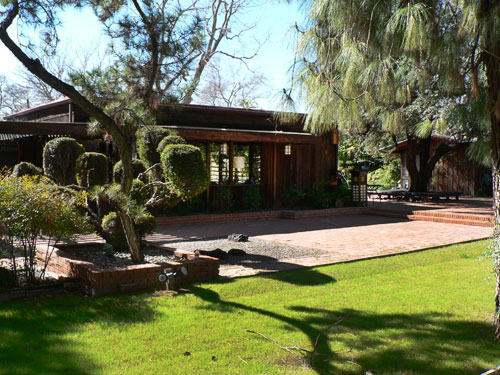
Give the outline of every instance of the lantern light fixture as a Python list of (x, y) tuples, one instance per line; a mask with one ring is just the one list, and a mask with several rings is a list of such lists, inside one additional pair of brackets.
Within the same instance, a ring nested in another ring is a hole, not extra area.
[(285, 147), (285, 155), (291, 155), (291, 151), (292, 145), (290, 144), (286, 144)]
[(227, 155), (228, 153), (228, 147), (227, 143), (223, 143), (221, 146), (221, 153)]

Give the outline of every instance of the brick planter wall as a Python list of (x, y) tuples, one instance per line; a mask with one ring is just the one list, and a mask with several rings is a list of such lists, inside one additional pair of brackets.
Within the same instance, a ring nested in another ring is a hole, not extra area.
[[(219, 268), (219, 260), (208, 256), (201, 256), (195, 259), (191, 255), (181, 262), (174, 261), (162, 264), (143, 264), (124, 267), (103, 269), (91, 263), (82, 260), (71, 254), (64, 252), (63, 248), (54, 249), (48, 264), (48, 270), (79, 280), (85, 292), (94, 296), (99, 296), (119, 292), (127, 292), (157, 289), (165, 289), (165, 283), (158, 282), (157, 275), (167, 268), (177, 269), (182, 266), (186, 267), (188, 271), (188, 276), (180, 276), (175, 279), (178, 284), (189, 282), (214, 280), (218, 278)], [(38, 247), (37, 252), (37, 261), (42, 264), (47, 252), (47, 247)], [(53, 250), (49, 247), (48, 251)]]

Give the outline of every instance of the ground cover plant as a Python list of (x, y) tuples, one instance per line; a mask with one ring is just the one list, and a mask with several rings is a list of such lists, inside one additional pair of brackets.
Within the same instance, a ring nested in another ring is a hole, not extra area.
[[(368, 371), (377, 374), (478, 374), (500, 363), (500, 344), (494, 340), (492, 292), (494, 280), (488, 278), (491, 268), (490, 260), (478, 260), (487, 245), (486, 240), (405, 255), (235, 280), (191, 285), (192, 293), (173, 298), (158, 294), (145, 294), (99, 298), (75, 296), (48, 297), (0, 305), (0, 374), (192, 374), (364, 374)], [(315, 347), (317, 355), (307, 354)]]

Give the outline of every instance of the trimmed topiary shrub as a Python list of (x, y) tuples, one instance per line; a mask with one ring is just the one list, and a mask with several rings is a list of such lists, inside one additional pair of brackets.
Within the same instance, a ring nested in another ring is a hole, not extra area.
[[(114, 165), (113, 170), (113, 181), (116, 183), (122, 183), (124, 178), (123, 165), (122, 161), (120, 160)], [(139, 174), (144, 172), (146, 169), (144, 164), (141, 160), (137, 159), (133, 159), (132, 161), (134, 178), (136, 178)]]
[(87, 187), (106, 184), (108, 180), (108, 159), (103, 153), (85, 152), (77, 159), (77, 174), (76, 176), (78, 184), (81, 186)]
[[(128, 251), (128, 245), (120, 221), (116, 212), (111, 212), (105, 216), (102, 221), (102, 227), (111, 234), (113, 238), (110, 242), (115, 250), (120, 251)], [(156, 220), (150, 213), (143, 213), (133, 218), (133, 220), (137, 231), (137, 234), (141, 240), (148, 234), (153, 232), (156, 228)]]
[(142, 126), (136, 133), (137, 150), (140, 158), (148, 168), (155, 164), (160, 162), (160, 156), (157, 150), (160, 141), (171, 134), (170, 130), (163, 128), (159, 126)]
[(137, 204), (137, 205), (142, 206), (146, 203), (151, 195), (151, 192), (142, 181), (135, 179), (134, 178), (132, 185), (132, 187), (130, 193), (130, 198), (134, 200)]
[(157, 148), (158, 153), (161, 154), (165, 148), (165, 147), (169, 145), (180, 144), (186, 144), (186, 142), (182, 137), (174, 135), (170, 135), (162, 139)]
[(74, 138), (63, 137), (53, 139), (46, 144), (43, 151), (43, 168), (45, 175), (52, 179), (59, 185), (69, 185), (76, 182), (76, 161), (85, 151), (84, 147), (73, 139)]
[(42, 176), (44, 171), (40, 168), (31, 163), (27, 162), (20, 162), (14, 166), (12, 173), (12, 176), (18, 178), (25, 175), (36, 176)]
[(200, 149), (191, 145), (184, 144), (182, 145), (167, 145), (161, 154), (161, 160), (164, 171), (164, 176), (166, 181), (171, 184), (174, 191), (177, 195), (182, 196), (187, 199), (197, 196), (207, 188), (209, 183), (209, 175), (201, 155)]

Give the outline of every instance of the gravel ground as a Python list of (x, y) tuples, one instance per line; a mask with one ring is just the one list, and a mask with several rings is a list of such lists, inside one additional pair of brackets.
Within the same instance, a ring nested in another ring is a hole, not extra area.
[[(115, 252), (111, 254), (93, 246), (68, 249), (70, 248), (64, 250), (65, 252), (73, 254), (81, 259), (92, 263), (102, 268), (121, 267), (129, 266), (134, 264), (131, 259), (130, 253), (126, 252)], [(146, 263), (163, 263), (174, 260), (179, 260), (171, 253), (162, 249), (152, 248), (144, 248), (143, 252)]]
[(278, 260), (307, 256), (313, 256), (322, 252), (317, 250), (301, 247), (288, 245), (275, 242), (249, 238), (248, 242), (238, 242), (230, 241), (225, 238), (220, 239), (174, 242), (166, 244), (167, 246), (181, 250), (189, 251), (202, 250), (211, 250), (220, 249), (226, 251), (233, 249), (239, 249), (245, 251), (248, 255), (240, 256), (230, 256), (225, 259), (221, 259), (221, 264), (236, 264), (261, 263)]

